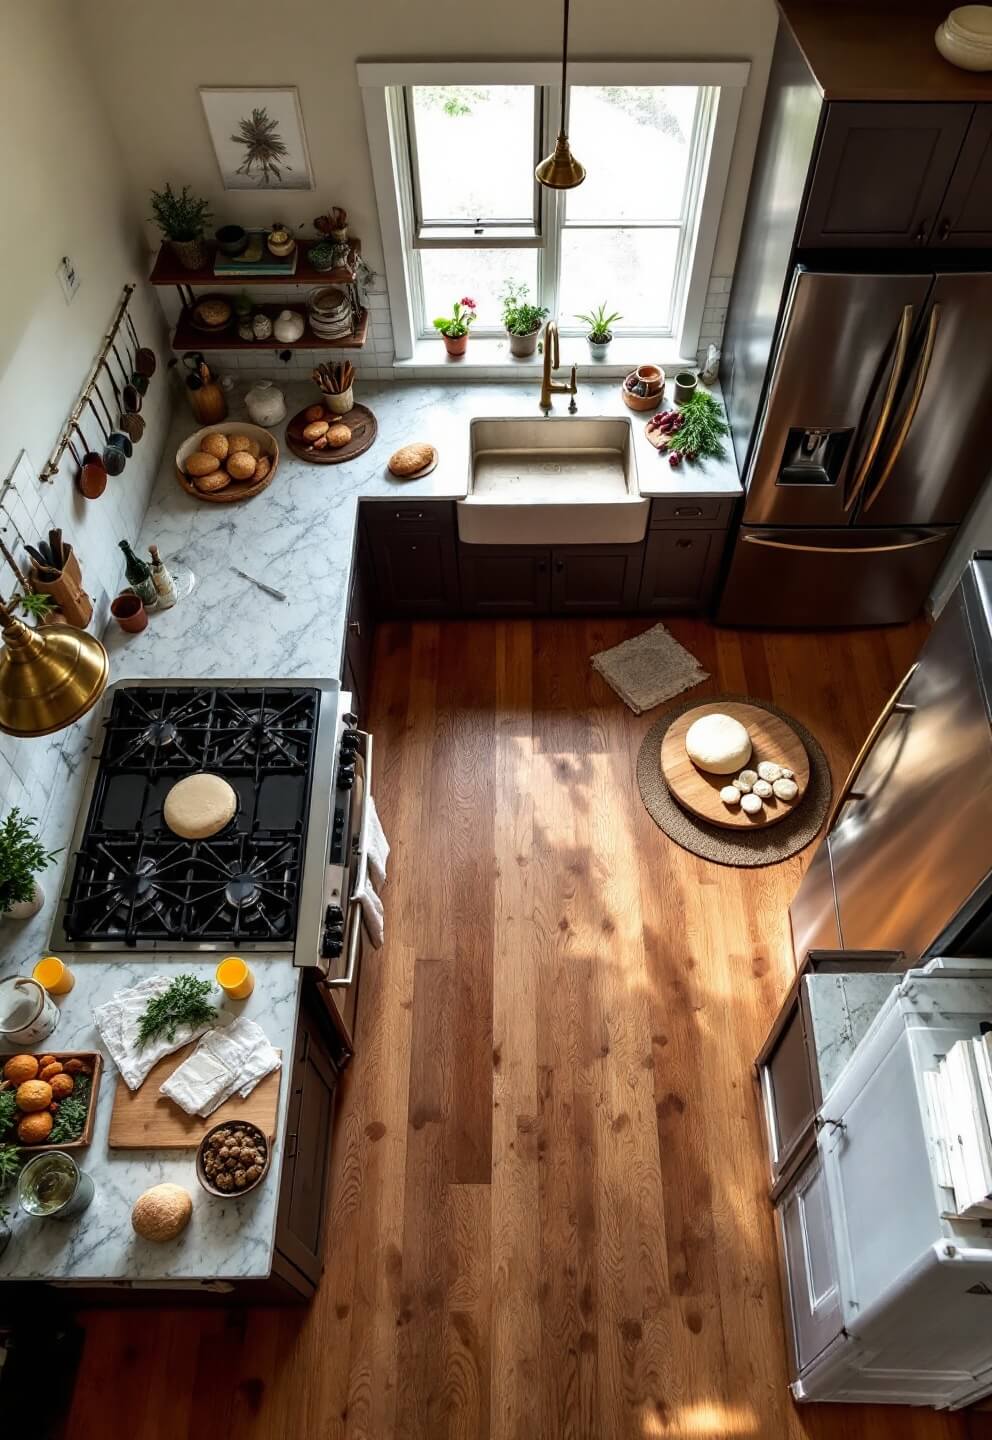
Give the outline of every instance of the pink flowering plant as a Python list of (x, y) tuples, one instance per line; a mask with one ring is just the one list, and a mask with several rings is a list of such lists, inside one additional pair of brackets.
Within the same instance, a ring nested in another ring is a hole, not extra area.
[(459, 338), (468, 334), (470, 325), (475, 322), (477, 316), (476, 312), (477, 308), (475, 300), (467, 296), (454, 303), (452, 316), (436, 318), (433, 322), (434, 327), (443, 335), (451, 339)]

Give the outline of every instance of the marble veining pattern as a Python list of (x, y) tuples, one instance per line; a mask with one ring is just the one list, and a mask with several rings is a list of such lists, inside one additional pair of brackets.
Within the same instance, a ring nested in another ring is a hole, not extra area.
[(821, 1095), (828, 1095), (890, 993), (900, 982), (902, 974), (884, 973), (812, 974), (804, 977), (813, 1034), (813, 1042), (819, 1070)]

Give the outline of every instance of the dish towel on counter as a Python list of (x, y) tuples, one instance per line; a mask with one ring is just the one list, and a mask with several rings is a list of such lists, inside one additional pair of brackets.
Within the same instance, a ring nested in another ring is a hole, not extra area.
[(245, 1099), (262, 1078), (280, 1066), (280, 1058), (258, 1024), (240, 1016), (228, 1025), (215, 1028), (202, 1038), (193, 1053), (168, 1076), (159, 1090), (188, 1114), (206, 1117), (236, 1093)]
[(368, 798), (367, 823), (367, 848), (368, 864), (374, 885), (380, 890), (386, 881), (386, 868), (390, 851), (390, 847), (383, 830), (377, 811), (374, 799), (370, 794)]
[(139, 1024), (149, 1002), (168, 989), (174, 977), (163, 975), (154, 975), (125, 990), (119, 991), (108, 1001), (94, 1010), (94, 1019), (101, 1038), (125, 1082), (132, 1091), (138, 1089), (149, 1072), (159, 1060), (185, 1046), (211, 1028), (209, 1022), (193, 1027), (186, 1025), (179, 1026), (171, 1040), (164, 1035), (152, 1038), (142, 1046), (138, 1039)]

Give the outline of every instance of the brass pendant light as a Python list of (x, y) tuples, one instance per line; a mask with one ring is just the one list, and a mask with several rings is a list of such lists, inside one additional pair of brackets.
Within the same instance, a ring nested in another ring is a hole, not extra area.
[(4, 648), (0, 653), (0, 732), (22, 737), (42, 736), (63, 729), (88, 712), (104, 693), (109, 675), (109, 657), (101, 642), (86, 632), (57, 623), (35, 631), (13, 616), (5, 605), (0, 604)]
[(567, 71), (569, 0), (564, 0), (561, 97), (561, 112), (559, 132), (553, 152), (538, 164), (535, 170), (535, 179), (546, 188), (562, 190), (574, 188), (582, 183), (586, 175), (586, 169), (572, 154), (565, 128), (567, 89)]

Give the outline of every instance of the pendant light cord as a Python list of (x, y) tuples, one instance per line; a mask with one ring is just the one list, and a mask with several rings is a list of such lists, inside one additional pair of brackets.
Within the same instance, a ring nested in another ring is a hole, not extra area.
[(570, 0), (564, 0), (563, 38), (562, 55), (561, 108), (560, 133), (566, 133), (566, 91), (568, 43), (569, 14)]

